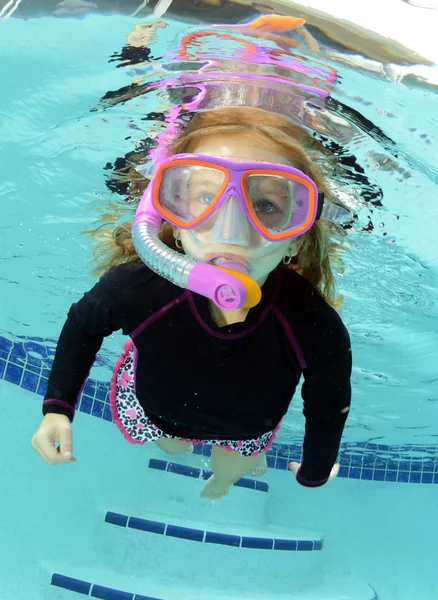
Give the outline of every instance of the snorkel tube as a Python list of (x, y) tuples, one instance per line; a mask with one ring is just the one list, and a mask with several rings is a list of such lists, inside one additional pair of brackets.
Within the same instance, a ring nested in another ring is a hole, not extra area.
[(257, 283), (247, 274), (238, 270), (239, 266), (230, 261), (224, 261), (220, 267), (194, 260), (171, 249), (160, 240), (158, 235), (162, 218), (152, 203), (151, 190), (151, 184), (149, 184), (142, 197), (133, 222), (132, 235), (134, 246), (141, 260), (153, 271), (180, 287), (185, 288), (209, 298), (220, 308), (228, 310), (239, 308), (250, 308), (258, 304), (261, 298), (261, 290)]

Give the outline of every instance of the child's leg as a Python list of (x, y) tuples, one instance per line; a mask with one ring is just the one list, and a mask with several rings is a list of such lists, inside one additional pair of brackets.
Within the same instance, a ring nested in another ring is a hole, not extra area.
[(154, 441), (159, 448), (163, 450), (168, 454), (173, 455), (177, 455), (185, 453), (189, 454), (193, 452), (194, 448), (192, 442), (185, 442), (177, 439), (167, 438), (164, 437)]
[(213, 499), (219, 499), (226, 495), (233, 484), (241, 478), (259, 465), (262, 459), (260, 455), (254, 456), (243, 456), (235, 451), (229, 451), (221, 447), (213, 446), (211, 457), (211, 469), (214, 473), (207, 482), (201, 492), (201, 496)]

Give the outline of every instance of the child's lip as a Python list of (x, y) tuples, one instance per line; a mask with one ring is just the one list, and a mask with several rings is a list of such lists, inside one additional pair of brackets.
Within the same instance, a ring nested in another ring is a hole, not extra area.
[(241, 265), (247, 270), (249, 265), (247, 260), (243, 257), (235, 254), (224, 252), (226, 253), (209, 253), (205, 255), (205, 259), (209, 262), (211, 262), (215, 259), (221, 258), (225, 260), (237, 263)]

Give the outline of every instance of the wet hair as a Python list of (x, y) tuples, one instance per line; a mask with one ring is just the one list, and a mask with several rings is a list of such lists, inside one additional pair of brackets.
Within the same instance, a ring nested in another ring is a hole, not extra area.
[[(293, 165), (314, 180), (319, 190), (325, 193), (326, 202), (333, 201), (328, 185), (320, 170), (308, 154), (315, 150), (324, 151), (316, 140), (302, 127), (293, 123), (286, 117), (257, 108), (241, 107), (224, 107), (197, 113), (167, 148), (167, 155), (195, 152), (200, 143), (211, 136), (248, 134), (269, 143)], [(141, 261), (132, 242), (131, 225), (136, 207), (149, 181), (135, 169), (135, 163), (128, 167), (115, 176), (128, 187), (128, 202), (117, 206), (101, 217), (102, 224), (89, 233), (95, 240), (93, 272), (100, 275), (113, 266), (128, 262)], [(342, 241), (346, 233), (337, 225), (322, 220), (315, 223), (308, 232), (297, 238), (298, 251), (288, 267), (298, 272), (314, 286), (332, 306), (339, 306), (343, 298), (337, 295), (332, 266), (334, 260), (341, 267)], [(163, 221), (159, 234), (160, 239), (170, 248), (177, 250), (171, 225)], [(128, 211), (130, 219), (122, 219)]]

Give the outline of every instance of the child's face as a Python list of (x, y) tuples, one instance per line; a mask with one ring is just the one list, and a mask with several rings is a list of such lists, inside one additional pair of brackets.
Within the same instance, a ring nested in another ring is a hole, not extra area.
[[(217, 257), (223, 257), (244, 264), (252, 278), (262, 285), (271, 271), (279, 264), (286, 252), (290, 249), (289, 254), (296, 254), (296, 239), (277, 242), (266, 242), (248, 221), (247, 227), (251, 229), (250, 236), (242, 234), (242, 243), (240, 244), (238, 238), (233, 238), (229, 243), (215, 241), (213, 236), (203, 235), (202, 241), (190, 230), (179, 230), (182, 245), (186, 254), (202, 262), (211, 262)], [(233, 136), (218, 135), (203, 141), (192, 151), (196, 153), (239, 161), (260, 161), (276, 163), (293, 166), (271, 143), (247, 134), (242, 134)], [(248, 245), (248, 236), (251, 241)]]

